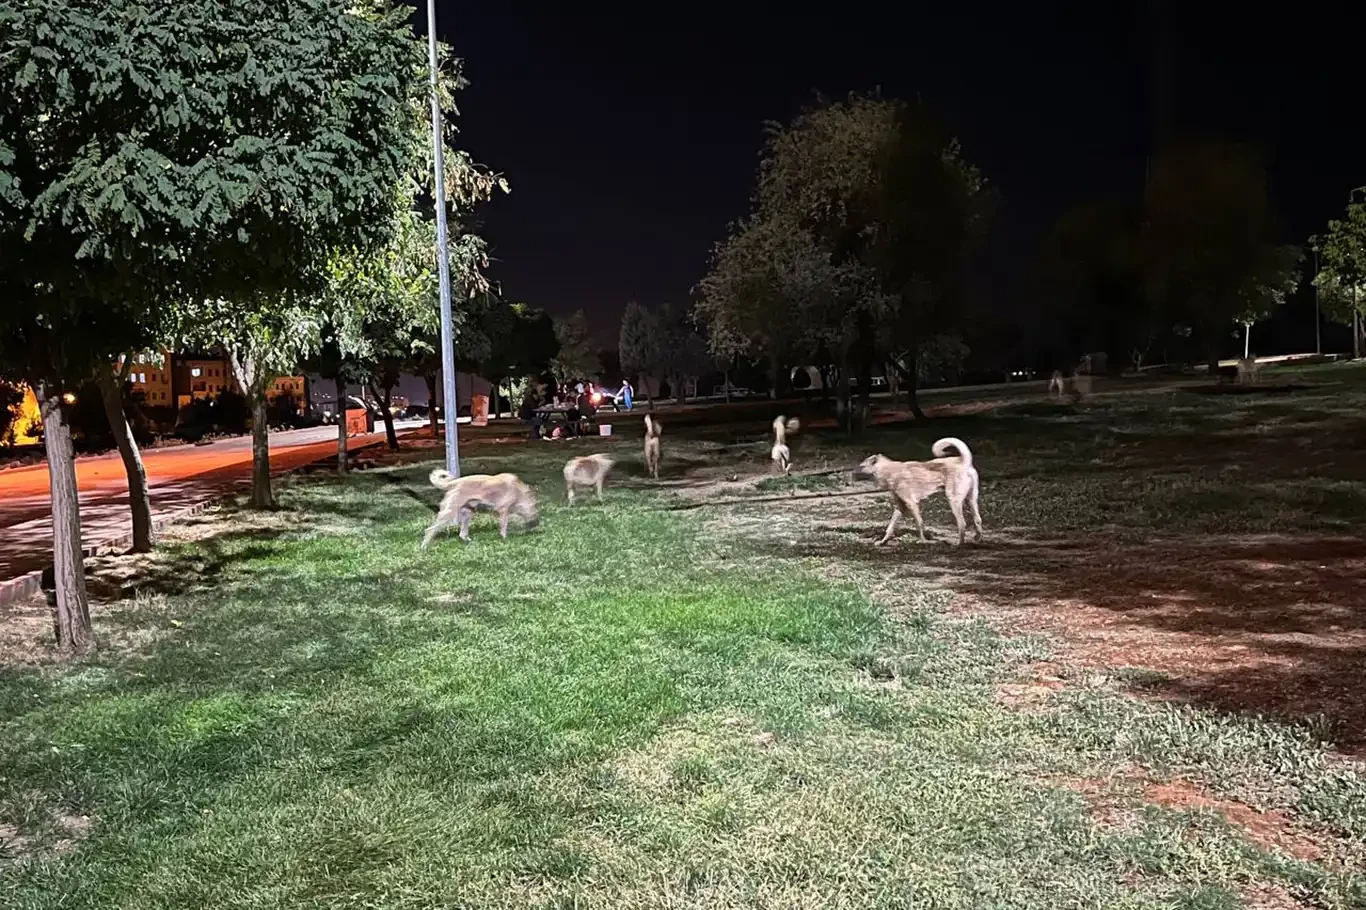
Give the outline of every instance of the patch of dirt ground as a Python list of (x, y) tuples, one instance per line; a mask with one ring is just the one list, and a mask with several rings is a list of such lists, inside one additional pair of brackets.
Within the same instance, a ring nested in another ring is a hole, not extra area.
[[(720, 485), (694, 490), (697, 500), (716, 507), (712, 526), (757, 540), (775, 553), (811, 557), (859, 567), (859, 576), (884, 577), (893, 588), (910, 576), (942, 583), (956, 594), (951, 610), (985, 619), (1011, 632), (1041, 633), (1057, 641), (1060, 662), (1098, 669), (1130, 668), (1154, 671), (1135, 675), (1145, 694), (1229, 711), (1254, 713), (1316, 723), (1319, 732), (1352, 757), (1366, 755), (1366, 698), (1360, 697), (1360, 681), (1366, 669), (1366, 538), (1344, 536), (1221, 535), (1128, 542), (1098, 535), (1050, 540), (1031, 538), (1026, 531), (989, 530), (985, 542), (959, 547), (930, 519), (932, 542), (921, 545), (908, 530), (890, 547), (873, 547), (872, 538), (885, 519), (870, 516), (868, 491), (860, 489), (751, 498), (743, 505)], [(1050, 683), (1012, 681), (997, 694), (1001, 702), (1028, 706), (1046, 700)]]
[(1159, 672), (1143, 684), (1145, 691), (1175, 700), (1298, 719), (1322, 718), (1328, 722), (1328, 733), (1345, 751), (1360, 752), (1366, 745), (1366, 699), (1360, 698), (1360, 681), (1366, 666), (1366, 541), (1355, 538), (1285, 538), (1260, 536), (1128, 545), (1097, 540), (1040, 543), (991, 541), (979, 547), (928, 546), (915, 550), (919, 571), (937, 576), (963, 594), (957, 607), (1016, 630), (1050, 634), (1070, 660), (1101, 667), (1141, 667)]
[(1203, 811), (1217, 815), (1258, 848), (1308, 862), (1320, 862), (1331, 859), (1332, 849), (1327, 842), (1296, 824), (1288, 813), (1274, 809), (1260, 810), (1241, 802), (1216, 795), (1196, 783), (1181, 779), (1158, 781), (1146, 777), (1141, 768), (1127, 767), (1109, 778), (1069, 778), (1055, 781), (1056, 785), (1077, 793), (1084, 798), (1097, 821), (1106, 827), (1123, 828), (1132, 825), (1135, 810), (1145, 804), (1180, 812)]

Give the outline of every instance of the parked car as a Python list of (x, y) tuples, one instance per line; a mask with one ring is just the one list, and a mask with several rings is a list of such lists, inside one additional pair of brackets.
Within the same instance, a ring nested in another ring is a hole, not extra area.
[(750, 397), (753, 393), (749, 388), (736, 386), (734, 383), (724, 383), (714, 387), (712, 398), (725, 399), (728, 393), (730, 398), (741, 398)]
[(1023, 368), (1021, 369), (1014, 369), (1006, 372), (1006, 382), (1028, 381), (1033, 379), (1035, 375), (1032, 369)]

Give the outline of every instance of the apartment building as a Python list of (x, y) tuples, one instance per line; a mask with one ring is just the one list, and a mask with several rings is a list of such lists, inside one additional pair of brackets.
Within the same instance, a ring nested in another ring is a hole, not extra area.
[(230, 371), (225, 360), (221, 358), (188, 356), (176, 356), (174, 360), (173, 379), (176, 408), (183, 408), (194, 400), (215, 397), (232, 386)]
[(135, 355), (128, 376), (128, 381), (134, 391), (142, 393), (144, 402), (152, 407), (169, 407), (175, 404), (171, 371), (172, 358), (170, 352), (162, 352), (160, 360), (148, 355)]

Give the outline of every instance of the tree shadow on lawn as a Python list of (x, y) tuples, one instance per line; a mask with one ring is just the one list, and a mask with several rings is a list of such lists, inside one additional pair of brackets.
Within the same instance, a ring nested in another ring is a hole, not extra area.
[(893, 575), (942, 583), (969, 597), (968, 609), (1020, 630), (1042, 632), (1057, 638), (1066, 652), (1101, 667), (1141, 666), (1160, 671), (1163, 678), (1144, 682), (1147, 693), (1225, 710), (1262, 713), (1303, 720), (1328, 719), (1332, 728), (1323, 733), (1351, 752), (1366, 748), (1366, 701), (1359, 694), (1366, 658), (1366, 542), (1358, 538), (1253, 536), (1163, 540), (1134, 545), (1106, 539), (1027, 540), (996, 530), (981, 544), (954, 545), (950, 531), (932, 530), (930, 544), (920, 544), (907, 528), (889, 547), (875, 547), (882, 525), (854, 530), (846, 524), (822, 523), (815, 528), (824, 544), (811, 539), (795, 546), (765, 545), (785, 555), (829, 557), (872, 565)]

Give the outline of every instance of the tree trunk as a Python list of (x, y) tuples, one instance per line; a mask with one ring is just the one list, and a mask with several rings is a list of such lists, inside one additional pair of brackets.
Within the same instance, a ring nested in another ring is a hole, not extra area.
[(269, 455), (269, 432), (266, 400), (263, 393), (258, 390), (251, 395), (252, 417), (252, 478), (251, 507), (257, 509), (272, 509), (276, 507), (271, 486)]
[(851, 376), (849, 365), (848, 351), (844, 349), (841, 353), (839, 372), (839, 381), (837, 406), (843, 431), (848, 435), (854, 434), (853, 410), (851, 399)]
[(1362, 323), (1360, 309), (1358, 308), (1357, 289), (1354, 285), (1353, 290), (1353, 360), (1361, 359)]
[[(123, 405), (122, 384), (127, 373), (126, 364), (117, 377), (104, 363), (97, 370), (95, 379), (99, 388), (105, 412), (126, 472), (130, 503), (132, 526), (132, 552), (150, 552), (153, 546), (153, 533), (148, 485), (145, 468), (141, 458), (140, 451), (127, 420)], [(125, 358), (125, 364), (131, 363), (131, 358)]]
[(779, 368), (777, 357), (770, 357), (770, 383), (769, 396), (771, 400), (776, 400), (779, 396), (778, 380)]
[(731, 402), (731, 385), (729, 379), (729, 370), (725, 370), (723, 373), (723, 386), (725, 394), (725, 402), (730, 405)]
[(871, 317), (866, 313), (861, 313), (859, 319), (859, 355), (858, 360), (859, 402), (856, 415), (851, 422), (857, 432), (861, 434), (871, 410), (872, 369), (875, 350), (875, 341)]
[(908, 368), (902, 371), (902, 377), (905, 382), (908, 406), (915, 420), (923, 420), (927, 417), (921, 408), (918, 398), (918, 363), (919, 355), (918, 346), (913, 343), (907, 352)]
[(1249, 359), (1250, 353), (1250, 332), (1252, 327), (1252, 323), (1244, 323), (1244, 350), (1243, 359), (1245, 360)]
[(681, 405), (685, 403), (686, 399), (685, 389), (683, 384), (682, 377), (676, 374), (669, 379), (673, 385), (674, 397), (677, 405)]
[(440, 438), (440, 432), (438, 424), (437, 409), (437, 378), (434, 373), (424, 376), (429, 394), (429, 422), (433, 437)]
[(37, 387), (43, 423), (44, 440), (49, 470), (53, 536), (54, 580), (56, 595), (56, 630), (58, 647), (66, 654), (86, 654), (95, 648), (84, 573), (80, 516), (71, 432), (57, 392), (40, 383)]
[(340, 373), (336, 379), (336, 390), (338, 413), (337, 465), (339, 474), (345, 474), (349, 471), (348, 454), (348, 443), (346, 413), (346, 384)]
[(397, 451), (399, 446), (394, 426), (390, 404), (392, 396), (390, 388), (382, 389), (372, 381), (369, 385), (371, 393), (379, 403), (381, 407), (381, 412), (385, 428), (387, 445), (391, 451)]
[(272, 494), (269, 461), (269, 432), (264, 370), (254, 359), (237, 350), (229, 350), (229, 361), (233, 376), (240, 392), (249, 402), (251, 409), (252, 429), (252, 486), (250, 504), (254, 509), (272, 509), (276, 505)]

